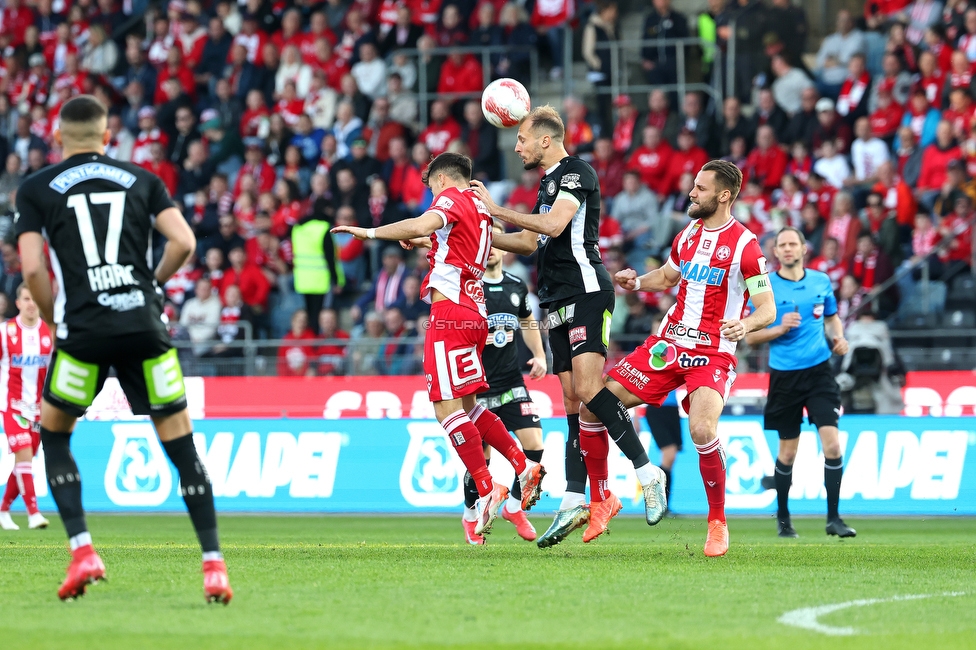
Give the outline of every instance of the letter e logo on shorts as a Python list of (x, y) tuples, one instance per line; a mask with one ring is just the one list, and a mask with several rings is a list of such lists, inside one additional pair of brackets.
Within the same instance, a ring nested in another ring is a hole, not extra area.
[(448, 364), (450, 372), (452, 385), (456, 387), (460, 387), (465, 385), (470, 382), (483, 376), (483, 369), (476, 347), (466, 348), (448, 351)]

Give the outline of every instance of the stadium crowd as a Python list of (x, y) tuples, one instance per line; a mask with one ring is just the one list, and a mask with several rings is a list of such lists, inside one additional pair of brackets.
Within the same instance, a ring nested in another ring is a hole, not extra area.
[[(414, 337), (422, 334), (428, 307), (418, 298), (425, 258), (327, 232), (334, 223), (373, 227), (420, 214), (433, 200), (420, 175), (432, 156), (451, 149), (472, 156), (475, 174), (512, 208), (528, 214), (535, 204), (540, 171), (506, 172), (496, 130), (484, 121), (478, 97), (485, 78), (513, 77), (529, 83), (528, 46), (538, 47), (551, 79), (559, 79), (567, 25), (580, 28), (588, 79), (598, 89), (609, 78), (609, 51), (594, 44), (617, 39), (618, 7), (605, 0), (575, 8), (573, 0), (326, 0), (171, 1), (147, 5), (145, 0), (6, 0), (0, 19), (0, 151), (5, 159), (0, 195), (4, 295), (19, 285), (19, 261), (10, 228), (17, 186), (26, 175), (61, 158), (52, 136), (60, 105), (78, 93), (92, 93), (110, 107), (108, 155), (143, 166), (162, 178), (198, 237), (197, 253), (164, 288), (174, 337), (191, 339), (193, 358), (240, 359), (245, 320), (256, 338), (285, 338), (276, 369), (281, 374), (406, 374), (419, 372)], [(915, 264), (947, 238), (950, 247), (926, 261), (930, 278), (947, 280), (971, 267), (976, 175), (976, 1), (872, 0), (857, 17), (843, 10), (809, 66), (805, 63), (805, 11), (786, 0), (710, 0), (708, 12), (690, 18), (673, 9), (669, 0), (655, 0), (644, 14), (643, 39), (701, 37), (701, 74), (721, 65), (729, 37), (736, 38), (737, 92), (716, 103), (701, 94), (652, 91), (647, 98), (598, 94), (590, 104), (571, 96), (563, 101), (567, 149), (586, 158), (597, 170), (605, 203), (599, 244), (611, 273), (628, 265), (641, 271), (658, 265), (683, 224), (694, 173), (711, 157), (732, 160), (746, 176), (734, 215), (760, 238), (772, 266), (771, 235), (784, 225), (801, 227), (809, 243), (810, 266), (831, 275), (844, 316), (904, 264)], [(671, 306), (674, 296), (620, 293), (614, 330), (645, 336), (653, 318)], [(662, 44), (641, 49), (642, 70), (651, 85), (676, 82), (676, 48)], [(881, 297), (880, 313), (886, 317), (912, 301), (918, 269)], [(482, 70), (482, 58), (462, 50), (432, 55), (432, 48), (509, 45), (489, 57), (491, 71)], [(510, 255), (505, 268), (532, 282), (533, 263)], [(421, 65), (434, 101), (422, 106), (417, 97)], [(314, 339), (352, 339), (356, 345), (311, 345)]]

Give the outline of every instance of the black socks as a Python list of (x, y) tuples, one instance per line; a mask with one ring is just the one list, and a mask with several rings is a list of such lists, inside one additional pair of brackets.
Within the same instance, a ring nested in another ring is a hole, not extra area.
[(51, 491), (69, 538), (88, 531), (82, 502), (81, 479), (77, 465), (70, 450), (70, 433), (54, 432), (41, 427), (41, 438), (45, 454), (45, 467)]
[(567, 414), (568, 430), (565, 451), (565, 463), (566, 491), (578, 494), (585, 494), (587, 475), (585, 463), (581, 454), (579, 439), (579, 413), (574, 414)]
[(182, 496), (204, 553), (220, 551), (215, 510), (211, 483), (194, 445), (192, 435), (187, 435), (161, 444), (179, 473)]
[(785, 465), (778, 458), (775, 463), (775, 469), (774, 476), (778, 502), (777, 518), (783, 518), (789, 517), (788, 503), (789, 493), (792, 482), (792, 465)]
[(824, 482), (826, 490), (827, 502), (827, 519), (829, 521), (838, 517), (838, 512), (839, 496), (843, 471), (843, 456), (833, 459), (825, 458), (824, 463)]
[(641, 467), (648, 464), (649, 460), (632, 422), (628, 411), (616, 396), (607, 388), (603, 388), (586, 406), (603, 424), (607, 429), (609, 436), (626, 456), (633, 462), (635, 468)]

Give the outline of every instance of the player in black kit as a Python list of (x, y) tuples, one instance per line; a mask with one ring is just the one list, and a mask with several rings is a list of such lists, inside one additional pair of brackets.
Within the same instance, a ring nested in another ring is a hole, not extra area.
[[(523, 280), (502, 270), (503, 251), (491, 248), (483, 279), (489, 330), (486, 346), (483, 352), (483, 363), (490, 389), (477, 396), (477, 401), (498, 416), (509, 431), (516, 435), (527, 458), (539, 464), (543, 454), (543, 435), (538, 414), (526, 387), (519, 363), (518, 347), (516, 338), (518, 331), (533, 357), (528, 361), (530, 379), (538, 380), (546, 375), (547, 364), (538, 321), (534, 320), (527, 302), (528, 288)], [(516, 477), (508, 500), (501, 510), (502, 517), (513, 524), (521, 537), (529, 542), (535, 540), (536, 532), (521, 507), (521, 488)], [(475, 508), (478, 492), (470, 475), (466, 472), (464, 481), (465, 491), (465, 511), (462, 520), (467, 542), (471, 544), (484, 544), (484, 537), (473, 534), (477, 519)], [(495, 236), (505, 231), (497, 222), (493, 228)]]
[[(25, 180), (17, 194), (15, 226), (25, 279), (45, 321), (56, 335), (56, 347), (44, 388), (41, 409), (41, 433), (49, 484), (67, 533), (73, 558), (58, 594), (62, 600), (84, 595), (87, 585), (105, 578), (105, 567), (93, 547), (82, 503), (80, 473), (70, 450), (70, 438), (75, 425), (101, 389), (109, 370), (113, 367), (134, 413), (151, 417), (165, 452), (178, 470), (182, 494), (203, 551), (204, 590), (207, 600), (226, 603), (233, 597), (219, 545), (215, 510), (210, 480), (194, 446), (181, 368), (162, 320), (161, 285), (182, 266), (195, 247), (195, 238), (181, 212), (175, 208), (161, 179), (141, 168), (103, 155), (110, 138), (105, 107), (93, 96), (82, 95), (64, 104), (54, 138), (63, 148), (64, 161), (35, 173)], [(168, 239), (160, 264), (153, 271), (151, 245), (153, 227)], [(55, 296), (45, 259), (45, 242), (58, 289)]]
[[(563, 142), (566, 129), (557, 111), (548, 105), (534, 108), (520, 125), (515, 149), (527, 170), (545, 169), (533, 215), (525, 215), (496, 205), (482, 183), (471, 181), (492, 216), (524, 229), (518, 233), (496, 235), (494, 246), (526, 256), (538, 251), (538, 293), (541, 305), (548, 308), (549, 335), (554, 368), (561, 381), (569, 426), (566, 450), (566, 493), (552, 525), (536, 542), (543, 548), (561, 542), (569, 533), (589, 521), (590, 525), (583, 537), (587, 542), (604, 531), (609, 520), (622, 507), (618, 498), (606, 492), (608, 443), (607, 432), (633, 464), (643, 489), (647, 524), (656, 524), (666, 512), (665, 477), (661, 469), (651, 464), (626, 408), (606, 386), (602, 375), (607, 355), (614, 294), (611, 278), (602, 262), (598, 247), (601, 196), (598, 179), (592, 167), (577, 157), (568, 155)], [(591, 506), (585, 505), (585, 484), (588, 474), (591, 482)]]

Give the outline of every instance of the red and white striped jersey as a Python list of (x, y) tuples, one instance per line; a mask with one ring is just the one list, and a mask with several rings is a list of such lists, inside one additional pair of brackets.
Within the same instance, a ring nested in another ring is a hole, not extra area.
[(427, 303), (431, 302), (431, 290), (436, 289), (454, 303), (474, 309), (487, 319), (483, 283), (483, 277), (492, 242), (492, 222), (487, 208), (471, 189), (460, 189), (452, 187), (446, 189), (437, 196), (428, 211), (436, 214), (443, 219), (443, 227), (430, 234), (432, 245), (427, 255), (430, 270), (421, 287), (421, 296)]
[(709, 349), (734, 354), (737, 344), (720, 337), (720, 319), (737, 319), (741, 317), (744, 303), (748, 299), (745, 279), (766, 274), (766, 260), (755, 235), (736, 219), (730, 219), (724, 226), (712, 230), (704, 228), (700, 220), (693, 221), (674, 240), (667, 264), (681, 273), (676, 303), (669, 311), (657, 334), (679, 346), (691, 349)]
[(0, 405), (4, 412), (15, 412), (34, 422), (39, 419), (41, 395), (52, 352), (52, 339), (48, 325), (41, 320), (32, 328), (24, 326), (19, 316), (0, 325), (0, 389)]

